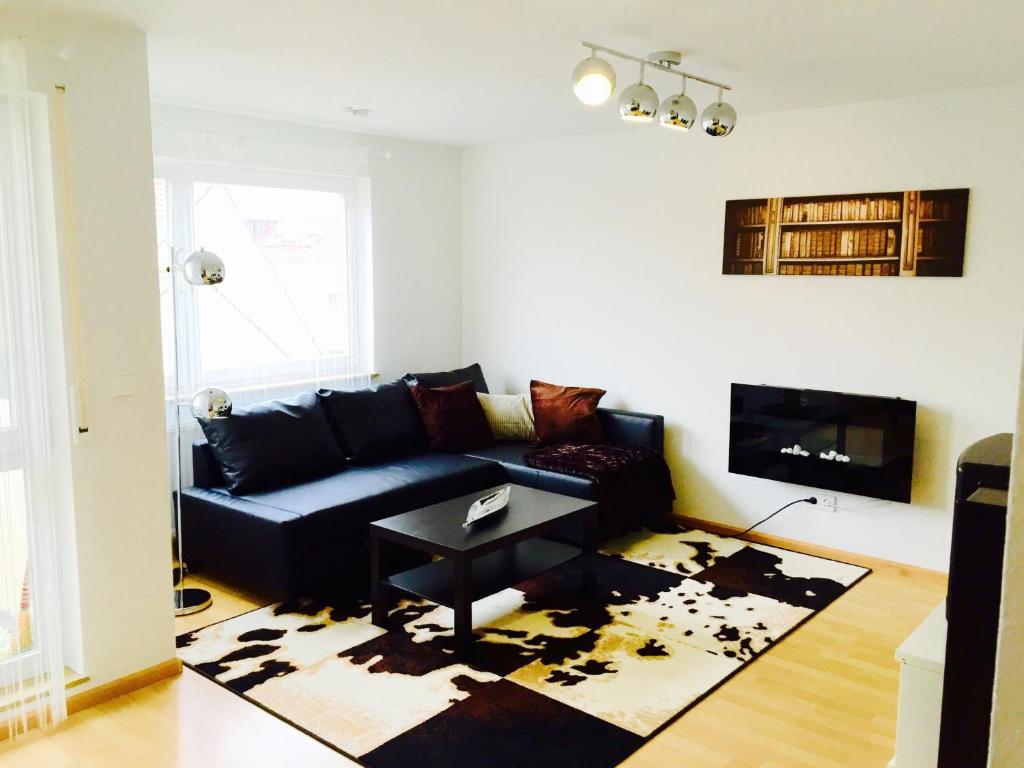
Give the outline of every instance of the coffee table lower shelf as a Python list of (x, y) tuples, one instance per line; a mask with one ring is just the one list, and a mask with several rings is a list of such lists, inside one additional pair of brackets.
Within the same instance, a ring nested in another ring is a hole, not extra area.
[[(582, 548), (538, 538), (523, 541), (513, 546), (502, 549), (472, 560), (470, 598), (476, 600), (486, 597), (581, 556), (583, 552)], [(455, 603), (452, 565), (449, 560), (442, 559), (389, 577), (383, 581), (388, 586), (448, 607), (454, 607)]]

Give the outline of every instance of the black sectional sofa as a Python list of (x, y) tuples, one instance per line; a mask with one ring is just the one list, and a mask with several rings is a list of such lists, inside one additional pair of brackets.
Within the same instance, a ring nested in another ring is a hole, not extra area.
[[(508, 482), (582, 498), (597, 499), (596, 483), (582, 478), (527, 467), (524, 456), (531, 448), (528, 442), (504, 441), (465, 454), (435, 453), (419, 450), (366, 463), (345, 465), (341, 471), (314, 479), (291, 482), (285, 477), (275, 479), (274, 487), (241, 493), (229, 491), (222, 468), (205, 439), (192, 445), (194, 485), (182, 489), (183, 543), (189, 568), (271, 600), (307, 595), (329, 595), (355, 583), (361, 588), (368, 577), (366, 533), (369, 522)], [(599, 408), (598, 416), (611, 443), (663, 451), (664, 425), (662, 416)], [(645, 509), (644, 518), (660, 515), (667, 509)], [(440, 381), (420, 374), (432, 386)], [(602, 515), (615, 513), (602, 508)]]

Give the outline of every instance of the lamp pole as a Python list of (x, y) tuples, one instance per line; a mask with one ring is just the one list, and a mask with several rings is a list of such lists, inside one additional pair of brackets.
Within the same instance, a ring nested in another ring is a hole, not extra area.
[[(176, 264), (176, 253), (172, 250), (171, 265), (165, 269), (171, 275), (173, 340), (174, 344), (174, 390), (173, 400), (175, 415), (176, 438), (175, 463), (176, 486), (175, 499), (175, 533), (178, 567), (174, 588), (174, 607), (176, 616), (184, 616), (204, 610), (213, 602), (209, 591), (197, 588), (186, 588), (184, 584), (186, 568), (183, 553), (182, 518), (182, 432), (181, 409), (185, 406), (180, 401), (180, 372), (178, 326), (178, 276), (182, 274), (188, 284), (193, 286), (216, 285), (224, 281), (224, 265), (219, 256), (202, 248), (189, 256), (180, 266)], [(190, 405), (191, 413), (195, 418), (227, 418), (231, 412), (231, 400), (227, 393), (220, 389), (211, 387), (200, 390), (193, 395)]]

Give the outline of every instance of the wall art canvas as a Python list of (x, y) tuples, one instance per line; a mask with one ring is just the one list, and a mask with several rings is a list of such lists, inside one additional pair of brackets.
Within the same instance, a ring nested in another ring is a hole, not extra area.
[(962, 277), (969, 189), (952, 189), (732, 200), (726, 202), (722, 274), (777, 276), (817, 275), (893, 277), (924, 276)]

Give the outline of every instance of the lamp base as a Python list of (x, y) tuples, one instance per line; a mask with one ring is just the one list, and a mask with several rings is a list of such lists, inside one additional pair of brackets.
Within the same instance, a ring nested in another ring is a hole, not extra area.
[(181, 589), (176, 589), (174, 594), (175, 616), (184, 616), (196, 613), (205, 609), (212, 604), (212, 598), (211, 593), (206, 590), (197, 588), (185, 588)]

